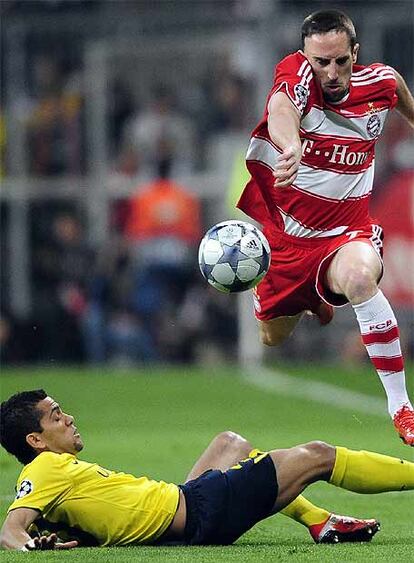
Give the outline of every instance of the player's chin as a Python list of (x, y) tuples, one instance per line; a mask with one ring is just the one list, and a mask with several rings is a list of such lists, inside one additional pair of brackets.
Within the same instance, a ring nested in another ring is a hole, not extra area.
[(74, 448), (76, 452), (78, 452), (82, 450), (84, 446), (82, 439), (78, 436), (75, 439), (74, 444)]
[(329, 102), (337, 102), (341, 100), (346, 94), (346, 89), (342, 87), (334, 88), (330, 88), (326, 87), (323, 91), (324, 99)]

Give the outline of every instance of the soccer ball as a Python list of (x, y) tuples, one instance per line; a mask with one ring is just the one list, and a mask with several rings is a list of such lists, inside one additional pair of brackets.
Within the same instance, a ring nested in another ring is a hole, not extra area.
[(230, 220), (218, 224), (209, 229), (202, 240), (199, 249), (199, 264), (202, 275), (210, 284), (218, 290), (226, 293), (241, 292), (255, 287), (264, 277), (270, 267), (270, 249), (268, 241), (261, 231), (251, 224), (246, 222), (235, 220)]

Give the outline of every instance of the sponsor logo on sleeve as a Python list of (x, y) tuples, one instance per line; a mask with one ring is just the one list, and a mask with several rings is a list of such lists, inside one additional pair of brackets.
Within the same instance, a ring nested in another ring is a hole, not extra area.
[(308, 88), (299, 83), (294, 86), (295, 103), (299, 109), (303, 110), (305, 107), (309, 96), (309, 92)]
[(32, 482), (29, 480), (23, 480), (20, 485), (20, 487), (16, 495), (16, 500), (17, 500), (25, 496), (26, 496), (32, 492), (34, 488)]

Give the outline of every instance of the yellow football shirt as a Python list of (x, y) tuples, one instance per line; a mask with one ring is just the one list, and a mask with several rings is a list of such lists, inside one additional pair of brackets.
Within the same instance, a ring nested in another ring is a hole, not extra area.
[(9, 510), (25, 507), (39, 510), (48, 521), (80, 529), (92, 535), (101, 546), (124, 545), (135, 543), (150, 543), (160, 537), (172, 521), (178, 506), (179, 490), (176, 485), (150, 479), (104, 469), (98, 465), (82, 461), (70, 454), (58, 454), (51, 452), (43, 452), (23, 468), (17, 483), (17, 495)]

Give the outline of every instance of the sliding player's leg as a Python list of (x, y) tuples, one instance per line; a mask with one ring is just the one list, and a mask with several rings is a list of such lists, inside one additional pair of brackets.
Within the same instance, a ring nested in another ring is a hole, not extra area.
[[(325, 480), (334, 485), (355, 492), (366, 494), (374, 494), (384, 492), (414, 490), (414, 463), (369, 451), (355, 451), (340, 447), (335, 448), (322, 442), (313, 442), (285, 450), (275, 450), (270, 453), (276, 468), (279, 489), (274, 511), (280, 511), (286, 506), (294, 505), (294, 495), (299, 495), (308, 485), (317, 480)], [(344, 519), (338, 523), (334, 517), (320, 528), (320, 542), (335, 543), (345, 541), (369, 541), (379, 529), (379, 523), (374, 520), (361, 522), (361, 526), (353, 519), (348, 522)]]
[[(351, 517), (334, 515), (326, 510), (313, 504), (304, 497), (300, 495), (281, 511), (282, 514), (307, 527), (314, 541), (318, 543), (335, 542), (335, 537), (332, 536), (332, 531), (338, 529), (343, 532), (347, 530), (347, 536), (342, 536), (344, 541), (364, 541), (371, 538), (367, 530), (373, 529), (375, 525), (375, 520), (363, 520)], [(244, 438), (236, 433), (229, 431), (221, 433), (215, 437), (197, 461), (186, 478), (186, 482), (196, 478), (209, 469), (219, 469), (224, 471), (233, 466), (240, 460), (248, 457), (253, 449), (252, 444)]]
[(241, 459), (248, 457), (249, 453), (253, 450), (253, 446), (245, 439), (241, 436), (231, 431), (226, 431), (217, 435), (211, 442), (196, 462), (187, 476), (185, 482), (187, 482), (196, 478), (209, 469), (218, 469), (224, 471), (235, 464)]
[(334, 447), (323, 442), (315, 441), (288, 449), (271, 451), (270, 455), (275, 465), (279, 489), (273, 512), (278, 512), (290, 503), (309, 485), (318, 480), (324, 480), (341, 488), (364, 494), (374, 494), (384, 492), (414, 490), (414, 463), (404, 460), (368, 451), (356, 451), (341, 447)]
[(364, 450), (358, 451), (351, 450), (343, 447), (336, 447), (336, 455), (335, 464), (329, 482), (334, 485), (354, 492), (366, 494), (374, 494), (383, 492), (398, 491), (406, 491), (414, 489), (414, 463), (409, 461)]
[[(317, 543), (369, 542), (380, 529), (379, 523), (374, 519), (361, 519), (329, 513), (313, 505), (299, 493), (313, 480), (321, 478), (325, 479), (333, 469), (336, 449), (322, 442), (313, 442), (285, 450), (278, 450), (271, 452), (277, 471), (279, 486), (278, 500), (282, 505), (295, 495), (299, 495), (286, 506), (279, 511), (307, 526), (313, 539)], [(318, 509), (321, 513), (318, 519)], [(277, 505), (276, 510), (280, 510)]]

